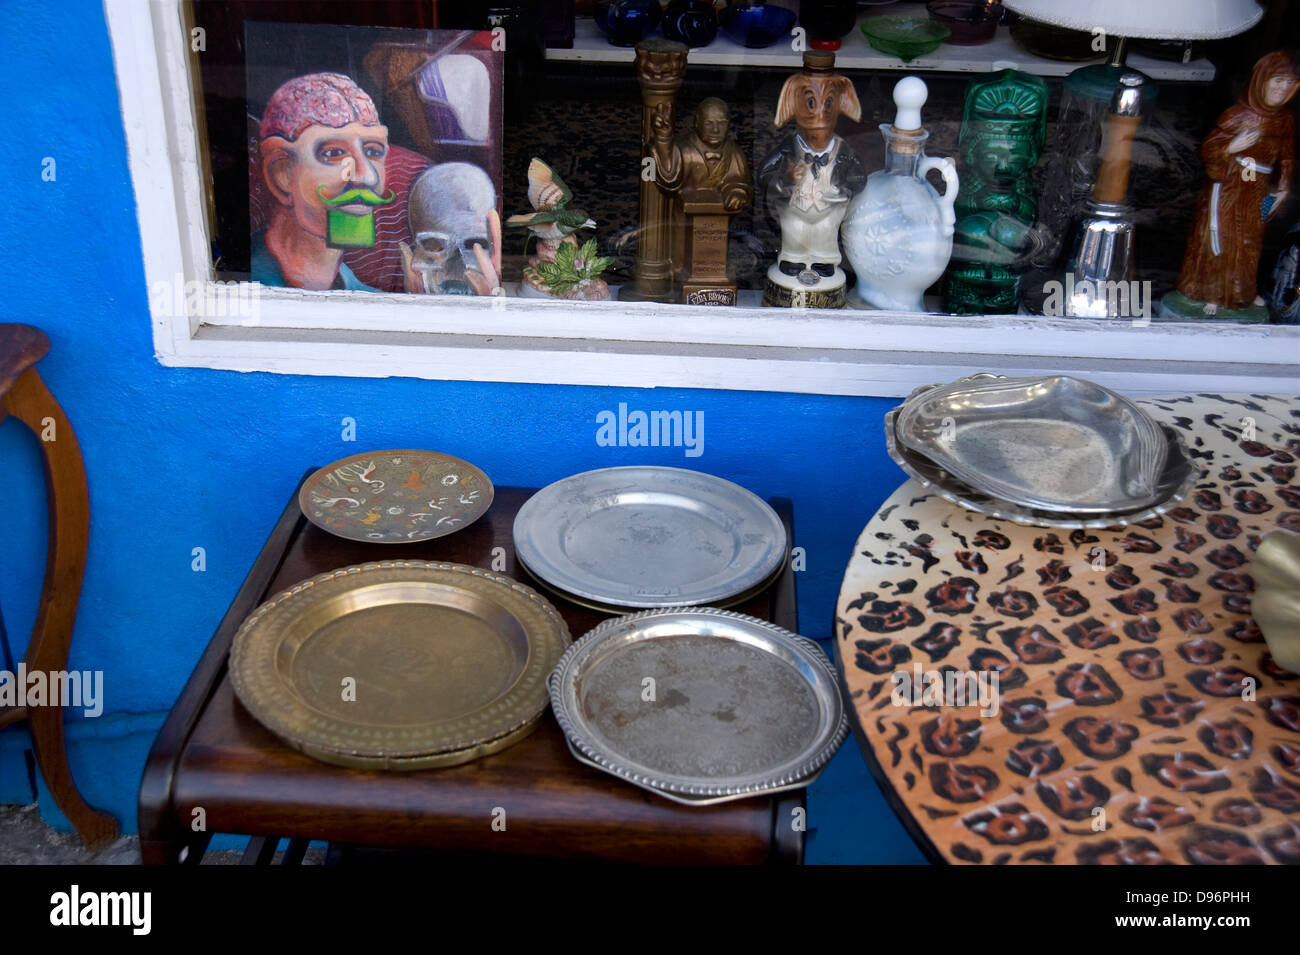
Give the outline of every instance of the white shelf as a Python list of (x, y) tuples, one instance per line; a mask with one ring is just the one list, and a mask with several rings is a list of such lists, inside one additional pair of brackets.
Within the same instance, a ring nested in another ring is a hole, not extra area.
[[(1001, 26), (991, 42), (976, 46), (941, 45), (935, 52), (907, 63), (872, 49), (858, 27), (845, 37), (836, 58), (837, 68), (930, 72), (981, 73), (1011, 67), (1042, 76), (1063, 77), (1085, 64), (1048, 59), (1030, 54), (1013, 41), (1006, 26)], [(785, 42), (763, 49), (749, 49), (737, 43), (720, 30), (716, 39), (708, 46), (691, 49), (689, 56), (690, 65), (799, 68), (802, 56)], [(634, 49), (611, 45), (591, 18), (577, 18), (574, 44), (571, 49), (547, 49), (546, 56), (549, 60), (633, 64)], [(1127, 64), (1156, 80), (1207, 82), (1214, 78), (1215, 66), (1207, 60), (1199, 59), (1186, 64), (1160, 60), (1133, 53), (1127, 58)]]

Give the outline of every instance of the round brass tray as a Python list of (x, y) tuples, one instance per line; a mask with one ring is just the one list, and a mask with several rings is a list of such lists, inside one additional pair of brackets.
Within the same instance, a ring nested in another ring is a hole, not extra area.
[(508, 747), (532, 730), (548, 706), (547, 677), (572, 640), (558, 612), (537, 591), (506, 577), (466, 565), (415, 561), (384, 561), (339, 569), (296, 584), (259, 607), (242, 625), (231, 648), (229, 671), (235, 693), (252, 715), (278, 737), (317, 760), (350, 767), (406, 770), (455, 765)]

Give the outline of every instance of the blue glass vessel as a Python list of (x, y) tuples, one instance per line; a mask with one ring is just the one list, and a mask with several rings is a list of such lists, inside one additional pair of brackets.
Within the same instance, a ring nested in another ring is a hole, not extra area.
[(657, 0), (604, 0), (593, 7), (593, 16), (597, 26), (605, 33), (610, 43), (617, 46), (633, 46), (652, 32), (659, 24), (662, 14), (662, 8)]
[(732, 2), (718, 14), (721, 28), (735, 41), (749, 48), (766, 48), (783, 39), (788, 40), (798, 14), (793, 10), (767, 3)]
[(672, 0), (664, 10), (661, 32), (668, 39), (684, 43), (690, 47), (699, 47), (708, 45), (716, 36), (718, 29), (718, 18), (714, 4), (705, 0)]

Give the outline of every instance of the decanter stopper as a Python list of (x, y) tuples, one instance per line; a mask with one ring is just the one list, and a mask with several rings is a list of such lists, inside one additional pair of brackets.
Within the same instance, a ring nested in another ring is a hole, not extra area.
[(893, 126), (896, 132), (913, 132), (922, 129), (921, 108), (928, 98), (928, 88), (923, 80), (915, 76), (906, 76), (894, 86), (893, 97), (897, 110)]

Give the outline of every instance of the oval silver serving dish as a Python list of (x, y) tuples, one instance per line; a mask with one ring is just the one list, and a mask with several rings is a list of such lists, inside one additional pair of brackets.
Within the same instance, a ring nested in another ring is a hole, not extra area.
[(785, 526), (772, 508), (751, 492), (727, 480), (691, 470), (665, 467), (633, 466), (595, 470), (567, 477), (538, 491), (518, 511), (513, 530), (516, 553), (527, 570), (550, 587), (593, 605), (636, 609), (720, 603), (752, 591), (771, 578), (785, 561), (787, 544)]
[(1064, 512), (1039, 510), (1000, 500), (969, 487), (932, 461), (901, 444), (895, 432), (897, 408), (885, 414), (885, 430), (887, 453), (908, 475), (941, 497), (970, 511), (1021, 524), (1062, 529), (1102, 529), (1128, 526), (1158, 516), (1175, 507), (1191, 491), (1205, 470), (1191, 460), (1179, 434), (1173, 427), (1161, 425), (1167, 445), (1166, 465), (1159, 482), (1161, 490), (1160, 500), (1152, 506), (1107, 514), (1072, 514)]
[(1025, 508), (1071, 514), (1110, 514), (1152, 506), (1168, 494), (1161, 482), (1169, 444), (1158, 423), (1132, 401), (1091, 381), (1060, 375), (1029, 378), (969, 378), (914, 393), (900, 408), (894, 424), (899, 443), (928, 459), (978, 493)]
[(783, 790), (807, 783), (830, 759), (848, 732), (848, 720), (831, 665), (816, 644), (766, 621), (714, 608), (666, 608), (612, 619), (596, 627), (568, 649), (547, 681), (553, 709), (570, 743), (584, 761), (653, 792), (691, 804), (704, 804)]

